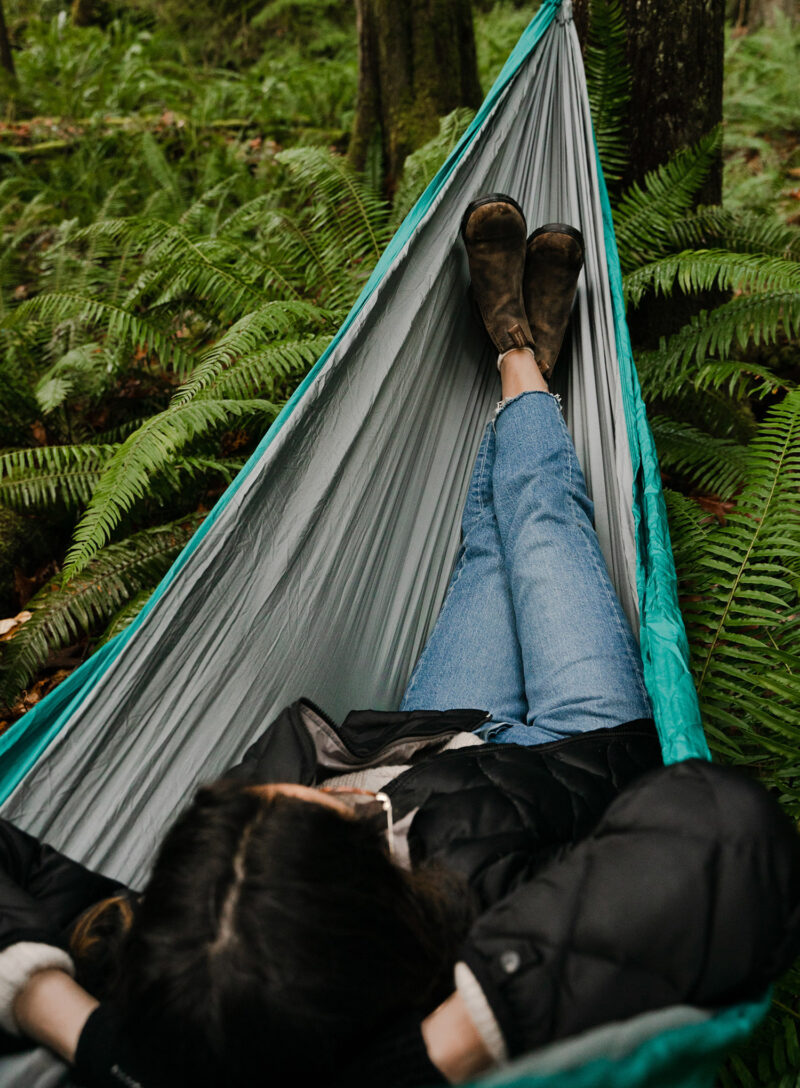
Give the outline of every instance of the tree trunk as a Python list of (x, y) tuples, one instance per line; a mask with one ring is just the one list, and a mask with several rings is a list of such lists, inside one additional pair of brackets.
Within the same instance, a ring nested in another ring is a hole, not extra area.
[(798, 8), (796, 0), (727, 0), (727, 16), (729, 23), (733, 24), (736, 31), (743, 33), (758, 29), (763, 26), (774, 27), (778, 21), (782, 17), (792, 23), (796, 23), (798, 16)]
[(14, 80), (16, 76), (12, 53), (2, 6), (2, 0), (0, 0), (0, 65)]
[[(628, 59), (632, 76), (632, 98), (630, 114), (631, 170), (627, 182), (640, 179), (646, 172), (662, 164), (677, 150), (695, 142), (722, 121), (725, 0), (620, 0), (627, 23)], [(700, 203), (718, 202), (721, 197), (721, 159), (699, 198)], [(581, 40), (585, 41), (588, 23), (589, 0), (575, 0), (575, 20)]]
[(477, 73), (475, 44), (470, 0), (355, 0), (359, 43), (359, 82), (356, 115), (350, 145), (350, 161), (362, 169), (373, 140), (380, 140), (388, 192), (392, 193), (407, 155), (437, 133), (439, 117), (460, 106), (478, 107), (482, 96)]
[(81, 27), (85, 27), (93, 25), (97, 20), (97, 15), (96, 6), (94, 0), (73, 0), (71, 7), (71, 19), (74, 26)]

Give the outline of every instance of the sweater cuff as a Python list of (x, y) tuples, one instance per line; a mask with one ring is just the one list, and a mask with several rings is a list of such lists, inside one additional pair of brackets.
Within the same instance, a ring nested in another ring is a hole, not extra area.
[(64, 950), (48, 944), (30, 941), (22, 941), (11, 945), (0, 953), (0, 1026), (7, 1032), (18, 1037), (21, 1034), (13, 1012), (14, 1001), (34, 975), (44, 970), (58, 969), (74, 977), (74, 966), (71, 958)]
[(456, 988), (487, 1050), (497, 1065), (508, 1061), (508, 1049), (497, 1019), (481, 987), (471, 969), (463, 962), (457, 962), (455, 969), (455, 982)]

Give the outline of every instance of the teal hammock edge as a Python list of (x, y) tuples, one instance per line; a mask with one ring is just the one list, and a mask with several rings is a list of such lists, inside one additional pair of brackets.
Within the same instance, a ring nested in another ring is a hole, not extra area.
[(524, 1063), (517, 1074), (513, 1068), (477, 1084), (473, 1088), (563, 1088), (662, 1088), (713, 1088), (717, 1068), (728, 1051), (752, 1034), (767, 1014), (771, 999), (771, 991), (759, 1000), (722, 1009), (707, 1020), (666, 1030), (641, 1043), (628, 1053), (618, 1058), (604, 1057), (594, 1059), (581, 1066), (548, 1074), (525, 1073)]
[(598, 155), (597, 172), (603, 219), (605, 245), (614, 316), (616, 348), (621, 379), (622, 396), (634, 476), (633, 510), (636, 534), (637, 588), (640, 607), (640, 642), (646, 687), (650, 696), (665, 763), (672, 763), (694, 757), (709, 759), (710, 753), (702, 725), (698, 699), (689, 667), (689, 645), (678, 601), (677, 580), (657, 455), (635, 367), (626, 317), (621, 270), (609, 197)]
[(555, 17), (562, 0), (544, 0), (511, 53), (476, 115), (449, 156), (403, 221), (382, 255), (349, 313), (329, 345), (286, 403), (251, 456), (181, 552), (134, 621), (124, 630), (99, 649), (42, 701), (32, 708), (0, 737), (0, 805), (8, 798), (78, 708), (87, 691), (95, 685), (133, 637), (241, 486), (305, 394), (370, 297), (413, 234), (510, 81), (537, 45)]

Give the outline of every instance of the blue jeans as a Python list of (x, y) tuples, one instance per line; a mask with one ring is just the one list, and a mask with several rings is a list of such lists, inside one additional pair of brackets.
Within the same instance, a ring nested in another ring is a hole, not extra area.
[(492, 718), (477, 731), (488, 740), (534, 745), (651, 716), (638, 647), (609, 578), (593, 525), (593, 509), (576, 453), (557, 400), (548, 393), (528, 392), (509, 402), (486, 429), (476, 461), (463, 514), (461, 547), (441, 613), (409, 682), (401, 709), (483, 708)]

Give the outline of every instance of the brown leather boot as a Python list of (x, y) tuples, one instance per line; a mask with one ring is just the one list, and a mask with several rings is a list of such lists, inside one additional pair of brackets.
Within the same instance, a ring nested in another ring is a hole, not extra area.
[(578, 279), (584, 261), (584, 243), (580, 231), (565, 224), (547, 224), (534, 231), (528, 240), (523, 285), (523, 292), (527, 314), (534, 341), (534, 352), (542, 374), (549, 379), (553, 371), (567, 328)]
[(526, 314), (522, 290), (523, 273), (525, 265), (526, 225), (524, 216), (517, 202), (504, 194), (492, 194), (475, 200), (468, 206), (461, 223), (461, 232), (468, 256), (473, 296), (488, 334), (499, 354), (516, 348), (533, 347), (533, 338)]

